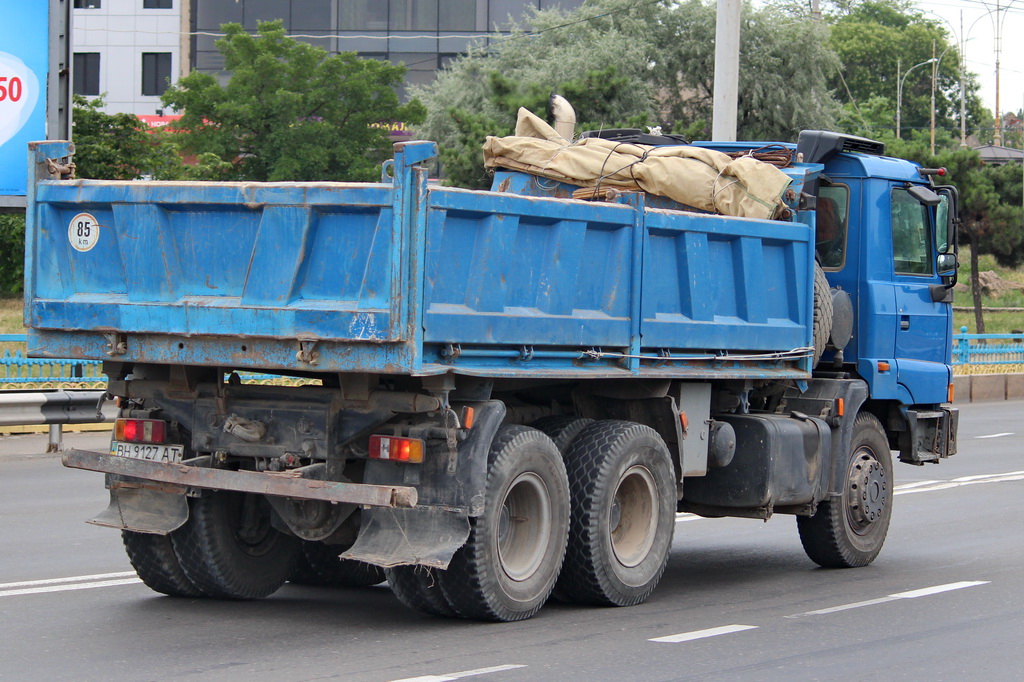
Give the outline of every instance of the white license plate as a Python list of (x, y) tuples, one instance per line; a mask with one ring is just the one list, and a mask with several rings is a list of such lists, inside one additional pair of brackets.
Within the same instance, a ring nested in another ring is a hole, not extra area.
[(111, 442), (111, 455), (130, 458), (162, 462), (181, 462), (184, 454), (184, 446), (180, 445), (160, 444), (128, 443), (116, 442)]

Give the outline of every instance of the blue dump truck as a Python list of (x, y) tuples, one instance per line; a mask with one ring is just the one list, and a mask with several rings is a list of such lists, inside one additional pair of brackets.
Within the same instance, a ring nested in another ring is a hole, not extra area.
[[(433, 142), (398, 143), (379, 183), (221, 183), (75, 180), (71, 142), (37, 142), (30, 148), (25, 313), (30, 356), (101, 360), (120, 411), (109, 452), (65, 451), (64, 465), (105, 473), (111, 505), (91, 522), (120, 529), (130, 561), (148, 587), (171, 596), (246, 599), (267, 597), (286, 582), (352, 586), (388, 582), (401, 602), (426, 613), (505, 622), (531, 617), (551, 596), (568, 603), (627, 606), (648, 599), (666, 567), (678, 513), (759, 519), (793, 514), (806, 554), (823, 567), (861, 567), (875, 559), (887, 533), (893, 502), (892, 450), (907, 464), (935, 463), (956, 451), (957, 412), (951, 403), (951, 290), (956, 278), (956, 191), (936, 183), (943, 171), (884, 156), (879, 142), (821, 131), (804, 131), (797, 144), (778, 144), (787, 186), (771, 219), (717, 215), (639, 191), (591, 191), (591, 200), (576, 199), (581, 188), (520, 171), (498, 170), (492, 191), (469, 191), (430, 183), (425, 163), (437, 154)], [(699, 153), (747, 154), (762, 143), (694, 143)]]

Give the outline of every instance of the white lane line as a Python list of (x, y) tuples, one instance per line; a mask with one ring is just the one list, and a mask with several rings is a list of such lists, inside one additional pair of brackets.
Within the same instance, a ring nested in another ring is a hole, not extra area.
[(6, 583), (0, 584), (0, 590), (6, 590), (15, 588), (30, 587), (45, 585), (52, 585), (68, 583), (104, 580), (132, 577), (137, 574), (133, 571), (123, 572), (87, 575), (59, 578)]
[(985, 439), (996, 438), (1014, 435), (1012, 432), (1006, 432), (1002, 433), (991, 434), (987, 435), (975, 436), (975, 439)]
[(0, 591), (0, 597), (5, 597), (23, 595), (57, 592), (80, 590), (134, 584), (142, 582), (137, 578), (127, 578), (129, 579), (111, 580), (60, 585), (53, 585), (42, 587), (4, 590)]
[(648, 641), (663, 643), (678, 643), (685, 642), (748, 630), (757, 629), (758, 626), (744, 625), (733, 624), (733, 625), (723, 626), (673, 635), (649, 639)]
[(924, 481), (920, 481), (903, 484), (896, 486), (895, 490), (898, 491), (937, 484), (944, 482), (939, 480), (926, 480)]
[(509, 665), (504, 665), (445, 674), (443, 675), (431, 675), (400, 679), (391, 682), (446, 682), (459, 679), (527, 667), (526, 665), (511, 664)]
[(915, 590), (891, 594), (884, 597), (827, 608), (786, 616), (786, 618), (796, 618), (805, 616), (824, 615), (874, 605), (905, 599), (910, 599), (928, 596), (945, 592), (967, 588), (991, 583), (989, 581), (964, 581)]
[(695, 514), (689, 513), (676, 513), (675, 523), (697, 521), (702, 520), (706, 518)]
[(920, 485), (916, 487), (898, 486), (894, 491), (894, 495), (908, 494), (937, 491), (970, 485), (993, 483), (1024, 480), (1024, 471), (1018, 471), (999, 474), (968, 476), (945, 481), (931, 482), (927, 485)]

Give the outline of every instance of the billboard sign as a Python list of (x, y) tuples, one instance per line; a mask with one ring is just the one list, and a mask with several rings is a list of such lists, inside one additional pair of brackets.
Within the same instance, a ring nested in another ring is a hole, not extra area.
[(47, 89), (50, 52), (49, 2), (5, 3), (4, 19), (0, 24), (0, 198), (26, 195), (27, 179), (27, 146), (29, 141), (46, 139)]

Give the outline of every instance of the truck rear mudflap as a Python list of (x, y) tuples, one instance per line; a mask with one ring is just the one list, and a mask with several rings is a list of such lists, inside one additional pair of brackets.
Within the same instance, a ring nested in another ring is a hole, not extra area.
[(303, 478), (300, 470), (281, 472), (234, 471), (187, 464), (154, 462), (95, 452), (70, 449), (62, 457), (65, 466), (106, 473), (117, 477), (110, 485), (110, 505), (89, 522), (95, 525), (156, 535), (169, 535), (187, 522), (189, 514), (186, 492), (191, 489), (233, 491), (273, 496), (291, 501), (309, 500), (337, 504), (354, 504), (363, 508), (361, 528), (356, 543), (345, 551), (343, 557), (385, 567), (410, 564), (417, 564), (444, 569), (457, 549), (465, 543), (469, 533), (468, 516), (458, 510), (418, 505), (417, 489), (409, 486), (361, 484)]

